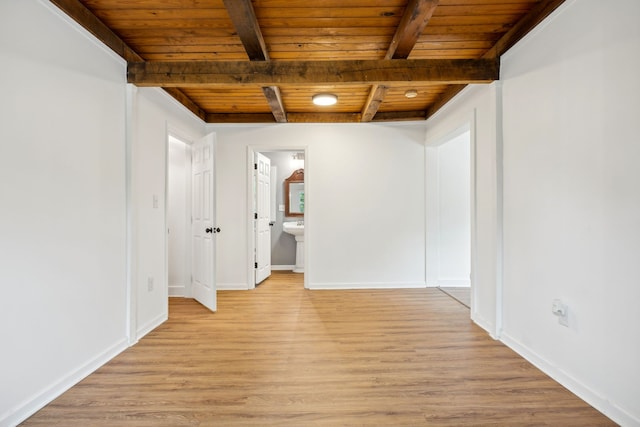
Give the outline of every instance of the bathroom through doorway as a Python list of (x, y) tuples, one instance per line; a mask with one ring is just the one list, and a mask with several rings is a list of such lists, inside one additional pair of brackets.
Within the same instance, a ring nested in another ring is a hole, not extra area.
[(270, 276), (272, 271), (295, 272), (306, 285), (304, 270), (305, 240), (307, 224), (305, 220), (304, 210), (306, 201), (306, 182), (304, 175), (306, 151), (305, 147), (295, 148), (262, 148), (250, 148), (248, 155), (250, 160), (248, 181), (251, 185), (248, 190), (250, 211), (248, 228), (250, 252), (248, 256), (250, 289), (257, 286)]

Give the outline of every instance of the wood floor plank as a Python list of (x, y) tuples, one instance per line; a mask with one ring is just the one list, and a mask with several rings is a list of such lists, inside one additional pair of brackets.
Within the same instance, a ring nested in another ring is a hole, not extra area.
[(303, 289), (302, 275), (278, 271), (253, 291), (219, 291), (217, 313), (213, 314), (190, 299), (171, 298), (169, 320), (26, 421), (25, 426), (283, 426), (464, 426), (469, 425), (606, 426), (615, 424), (469, 321), (469, 310), (437, 289), (313, 291)]
[(464, 305), (469, 309), (471, 305), (470, 298), (470, 287), (439, 287), (440, 290)]

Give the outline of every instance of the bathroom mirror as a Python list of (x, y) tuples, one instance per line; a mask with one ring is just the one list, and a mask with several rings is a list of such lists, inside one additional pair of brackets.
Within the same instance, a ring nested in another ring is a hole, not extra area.
[(291, 174), (284, 182), (285, 214), (286, 217), (299, 217), (304, 215), (304, 205), (305, 201), (304, 188), (304, 169), (298, 169)]

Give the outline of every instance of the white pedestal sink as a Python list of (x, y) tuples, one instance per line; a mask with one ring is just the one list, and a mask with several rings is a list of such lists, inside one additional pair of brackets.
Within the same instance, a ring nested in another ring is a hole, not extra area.
[(294, 236), (296, 241), (296, 262), (294, 267), (293, 272), (300, 273), (304, 273), (304, 223), (296, 221), (292, 221), (288, 222), (283, 222), (283, 230), (288, 233)]

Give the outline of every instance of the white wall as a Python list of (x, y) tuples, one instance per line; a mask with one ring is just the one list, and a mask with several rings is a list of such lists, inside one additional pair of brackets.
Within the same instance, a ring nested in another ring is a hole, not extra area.
[(307, 148), (305, 163), (305, 177), (307, 188), (305, 210), (306, 239), (305, 277), (310, 288), (385, 287), (425, 286), (424, 197), (424, 123), (400, 125), (350, 124), (328, 125), (324, 124), (253, 126), (235, 127), (225, 126), (215, 127), (218, 136), (216, 180), (218, 223), (223, 232), (218, 235), (217, 282), (220, 288), (248, 288), (247, 181), (247, 147), (252, 146), (258, 151), (270, 148)]
[[(640, 1), (620, 0), (611, 3), (594, 0), (570, 1), (548, 22), (502, 59), (502, 75), (504, 82), (504, 340), (606, 414), (623, 425), (640, 425), (640, 282), (638, 271), (640, 256), (640, 143), (637, 123), (640, 115), (640, 25)], [(569, 306), (569, 327), (562, 327), (550, 312), (553, 298), (560, 298)]]
[(23, 1), (0, 1), (0, 190), (0, 283), (3, 291), (0, 301), (0, 425), (15, 425), (127, 346), (125, 131), (125, 63), (99, 46), (61, 16), (49, 2)]
[[(0, 120), (0, 203), (0, 281), (4, 295), (0, 301), (0, 339), (2, 351), (0, 402), (0, 425), (14, 425), (29, 416), (167, 318), (165, 180), (168, 129), (186, 139), (203, 137), (206, 126), (165, 93), (155, 89), (137, 89), (126, 85), (126, 63), (46, 1), (25, 0), (18, 2), (0, 2)], [(154, 289), (149, 292), (147, 278), (154, 277)]]
[[(426, 141), (427, 147), (436, 146), (446, 137), (464, 126), (469, 126), (471, 133), (471, 219), (471, 242), (472, 252), (471, 269), (472, 281), (471, 318), (496, 338), (499, 334), (501, 319), (500, 315), (499, 290), (501, 280), (499, 262), (501, 220), (499, 215), (500, 207), (499, 189), (500, 172), (498, 165), (500, 154), (500, 145), (498, 121), (500, 82), (487, 85), (469, 86), (435, 115), (427, 120), (427, 132)], [(427, 226), (431, 229), (439, 226), (432, 221), (437, 215), (432, 206), (426, 218)], [(437, 156), (429, 156), (426, 168), (437, 168)], [(431, 192), (437, 191), (437, 184), (431, 180), (425, 184)], [(430, 259), (435, 256), (430, 248)]]
[[(640, 425), (640, 312), (636, 306), (640, 298), (637, 265), (640, 254), (640, 180), (638, 131), (634, 124), (640, 113), (640, 83), (636, 75), (640, 62), (640, 30), (634, 21), (640, 14), (640, 2), (621, 0), (613, 8), (596, 0), (568, 1), (547, 21), (502, 58), (502, 81), (489, 86), (469, 87), (428, 122), (427, 141), (428, 145), (465, 123), (472, 122), (472, 156), (475, 203), (472, 235), (476, 255), (472, 267), (476, 312), (471, 315), (482, 326), (616, 422), (626, 426)], [(551, 302), (560, 297), (569, 306), (569, 327), (561, 326), (551, 312)]]
[(429, 286), (470, 286), (471, 236), (470, 189), (470, 129), (464, 127), (445, 139), (440, 145), (427, 147), (427, 213), (428, 217), (427, 226), (427, 282)]

